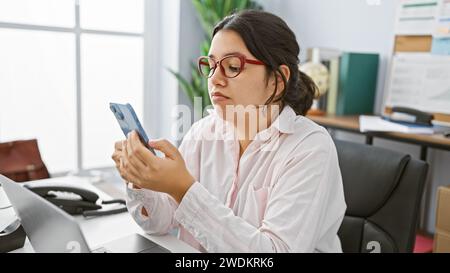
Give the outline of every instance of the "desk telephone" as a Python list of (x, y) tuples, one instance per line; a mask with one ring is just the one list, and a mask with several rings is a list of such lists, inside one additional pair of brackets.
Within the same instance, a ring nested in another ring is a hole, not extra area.
[[(55, 205), (72, 215), (82, 215), (85, 217), (101, 216), (119, 213), (127, 211), (125, 200), (115, 200), (105, 201), (101, 200), (97, 194), (88, 190), (79, 188), (72, 187), (38, 186), (27, 185), (25, 187)], [(101, 210), (103, 205), (108, 205), (110, 204), (122, 204), (123, 206), (119, 208), (108, 210)]]
[(393, 107), (392, 110), (392, 114), (384, 117), (390, 121), (404, 123), (413, 125), (424, 126), (432, 126), (432, 121), (434, 117), (434, 115), (414, 109), (403, 107)]

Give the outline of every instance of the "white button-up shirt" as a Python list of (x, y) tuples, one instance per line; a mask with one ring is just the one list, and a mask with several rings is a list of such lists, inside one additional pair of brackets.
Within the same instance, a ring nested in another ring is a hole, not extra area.
[[(269, 128), (258, 134), (239, 160), (239, 143), (232, 133), (221, 131), (225, 122), (215, 113), (194, 124), (184, 139), (179, 149), (185, 160), (188, 169), (197, 182), (190, 188), (179, 205), (167, 194), (144, 190), (127, 189), (129, 211), (135, 220), (148, 234), (166, 234), (174, 228), (179, 228), (179, 239), (204, 252), (342, 252), (341, 245), (337, 234), (346, 210), (342, 180), (335, 146), (327, 131), (305, 117), (296, 115), (292, 108), (287, 106)], [(142, 215), (142, 207), (147, 211), (149, 217)]]

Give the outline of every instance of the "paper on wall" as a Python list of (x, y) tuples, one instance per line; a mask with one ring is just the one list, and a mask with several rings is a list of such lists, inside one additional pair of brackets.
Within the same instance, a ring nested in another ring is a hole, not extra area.
[(424, 53), (405, 53), (394, 55), (387, 90), (387, 94), (385, 102), (385, 106), (392, 107), (397, 106), (408, 107), (427, 112), (436, 113), (450, 114), (450, 56), (441, 56)]
[(436, 20), (438, 16), (439, 8), (442, 0), (400, 0), (399, 5), (397, 12), (396, 33), (398, 35), (431, 35), (435, 32), (436, 24)]
[(450, 0), (440, 0), (439, 2), (437, 19), (436, 20), (436, 24), (434, 33), (434, 37), (441, 38), (450, 38)]

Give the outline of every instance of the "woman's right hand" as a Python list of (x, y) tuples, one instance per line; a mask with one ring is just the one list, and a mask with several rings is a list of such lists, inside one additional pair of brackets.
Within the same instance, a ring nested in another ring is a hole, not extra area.
[[(126, 140), (122, 141), (115, 142), (114, 151), (112, 155), (112, 159), (114, 160), (116, 167), (116, 168), (119, 172), (121, 176), (124, 180), (127, 185), (129, 184), (123, 176), (120, 170), (122, 169), (120, 167), (123, 161), (122, 159), (123, 157), (122, 153), (123, 153), (122, 147), (124, 146), (122, 145), (126, 145)], [(148, 217), (149, 215), (147, 211), (144, 207), (142, 207), (141, 212), (142, 215)], [(140, 189), (140, 188), (134, 185), (133, 184), (133, 188), (136, 189)]]
[[(126, 180), (121, 172), (121, 164), (123, 164), (123, 148), (122, 150), (123, 145), (127, 145), (127, 140), (122, 140), (124, 141), (119, 141), (115, 142), (114, 149), (114, 151), (111, 158), (112, 158), (115, 163), (116, 168), (119, 172), (121, 176), (124, 180), (127, 185), (130, 183), (127, 181)], [(140, 189), (140, 188), (134, 185), (133, 184), (133, 188), (136, 189)]]
[(116, 168), (119, 170), (120, 170), (121, 159), (122, 155), (122, 141), (116, 141), (114, 147), (114, 151), (112, 155), (112, 158), (115, 163)]

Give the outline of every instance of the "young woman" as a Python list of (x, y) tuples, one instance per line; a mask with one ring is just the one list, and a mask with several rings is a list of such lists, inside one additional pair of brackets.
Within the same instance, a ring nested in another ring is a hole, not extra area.
[[(312, 80), (298, 70), (300, 48), (292, 31), (283, 20), (272, 14), (259, 11), (245, 11), (226, 18), (215, 27), (209, 56), (199, 58), (199, 69), (208, 80), (209, 91), (215, 110), (207, 117), (195, 124), (184, 138), (179, 150), (167, 141), (163, 140), (149, 142), (150, 146), (165, 154), (164, 158), (156, 157), (141, 144), (136, 133), (131, 133), (127, 140), (116, 143), (113, 158), (121, 175), (127, 183), (128, 208), (135, 220), (148, 234), (165, 234), (174, 228), (179, 227), (179, 238), (203, 252), (341, 252), (341, 244), (337, 234), (346, 210), (341, 176), (334, 144), (326, 130), (303, 116), (311, 106), (316, 88)], [(251, 118), (246, 109), (257, 109), (255, 118)], [(242, 123), (235, 120), (238, 115), (244, 116)]]

